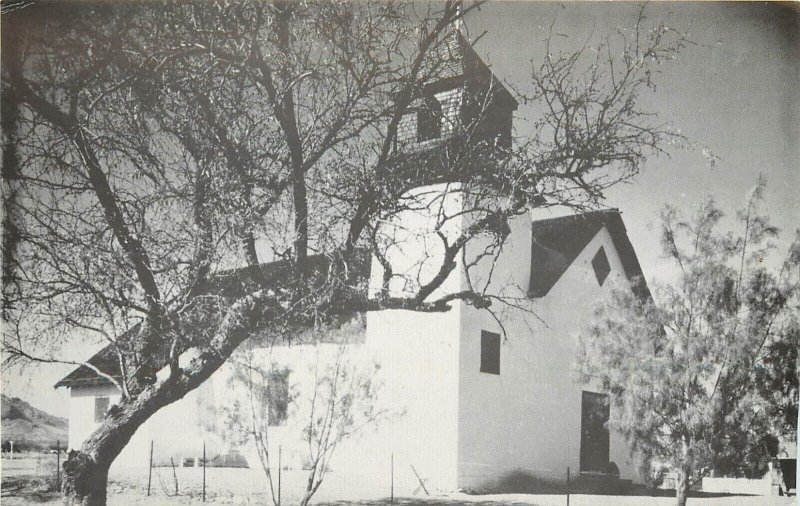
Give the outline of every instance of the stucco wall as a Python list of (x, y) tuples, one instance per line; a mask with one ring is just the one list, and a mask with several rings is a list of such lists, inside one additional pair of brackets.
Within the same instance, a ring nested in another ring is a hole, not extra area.
[[(396, 310), (370, 312), (367, 316), (366, 346), (381, 365), (381, 378), (385, 385), (384, 398), (395, 415), (374, 437), (371, 443), (382, 460), (384, 470), (390, 456), (394, 453), (397, 491), (411, 493), (419, 484), (411, 469), (412, 465), (432, 490), (453, 490), (456, 486), (458, 391), (459, 308), (456, 303), (451, 311), (430, 313)], [(390, 285), (390, 295), (404, 296), (431, 280), (441, 266), (444, 249), (435, 229), (451, 239), (461, 232), (463, 219), (459, 214), (464, 201), (457, 184), (439, 184), (416, 189), (406, 195), (406, 205), (411, 209), (402, 213), (383, 229), (387, 257), (396, 276)], [(461, 285), (458, 266), (428, 300), (432, 300), (459, 289)], [(378, 261), (373, 259), (370, 285), (372, 295), (377, 294), (384, 270)]]
[(394, 310), (369, 313), (367, 320), (367, 346), (381, 365), (380, 378), (384, 385), (382, 401), (391, 411), (391, 417), (363, 447), (381, 459), (381, 468), (386, 470), (392, 453), (394, 457), (397, 494), (411, 493), (418, 485), (411, 466), (424, 478), (428, 479), (427, 486), (433, 490), (454, 490), (456, 485), (458, 391), (458, 308), (444, 313), (422, 313)]
[[(389, 284), (390, 295), (398, 297), (413, 295), (439, 272), (445, 250), (439, 233), (452, 242), (462, 230), (463, 217), (459, 214), (462, 208), (464, 197), (458, 183), (443, 183), (416, 188), (406, 193), (400, 200), (400, 205), (405, 209), (394, 216), (392, 220), (382, 226), (377, 237), (379, 249), (392, 268), (393, 276)], [(372, 260), (369, 290), (371, 296), (376, 295), (382, 286), (384, 270), (382, 263)], [(432, 293), (428, 300), (433, 300), (442, 295), (459, 289), (460, 283), (457, 268), (437, 290)]]
[[(608, 232), (604, 228), (586, 247), (547, 295), (539, 299), (519, 301), (525, 309), (507, 309), (501, 317), (506, 336), (501, 345), (501, 372), (499, 376), (479, 372), (481, 330), (501, 333), (500, 325), (486, 312), (466, 306), (462, 308), (461, 329), (458, 486), (463, 489), (479, 489), (497, 485), (500, 479), (518, 471), (546, 480), (561, 481), (565, 479), (567, 466), (576, 474), (579, 466), (581, 410), (581, 391), (593, 389), (578, 384), (574, 372), (578, 330), (588, 323), (594, 302), (605, 295), (614, 283), (624, 282), (623, 270)], [(530, 248), (521, 247), (513, 236), (511, 247), (505, 248), (494, 266), (496, 279), (513, 278), (507, 271), (530, 265)], [(609, 458), (619, 466), (622, 477), (636, 479), (635, 466), (623, 441), (612, 432)], [(591, 259), (601, 245), (605, 248), (612, 271), (602, 288), (598, 284), (591, 266)], [(518, 236), (530, 241), (529, 226), (528, 234), (517, 232)]]
[[(317, 390), (316, 385), (326, 378), (333, 380), (335, 375), (330, 372), (337, 363), (347, 371), (348, 377), (370, 373), (375, 366), (371, 358), (364, 356), (361, 345), (341, 347), (333, 343), (321, 343), (273, 347), (251, 350), (240, 350), (233, 360), (246, 365), (245, 354), (249, 354), (252, 364), (264, 370), (289, 370), (287, 378), (290, 399), (286, 421), (279, 425), (269, 426), (267, 434), (270, 453), (271, 465), (277, 466), (278, 453), (280, 448), (282, 466), (289, 469), (301, 469), (310, 459), (308, 444), (303, 433), (310, 420), (310, 407), (316, 391), (319, 395), (315, 399), (317, 416), (323, 416), (329, 398), (323, 388)], [(240, 423), (249, 426), (252, 406), (247, 384), (240, 380), (228, 381), (237, 365), (228, 362), (217, 374), (225, 376), (225, 393), (220, 404), (221, 411), (229, 414), (236, 413)], [(236, 448), (247, 460), (251, 467), (259, 467), (259, 456), (252, 440)], [(238, 440), (242, 435), (231, 423), (220, 431), (231, 441)], [(336, 451), (329, 467), (333, 470), (341, 470), (342, 445)], [(353, 391), (343, 384), (338, 391), (343, 392)], [(237, 411), (234, 406), (237, 402), (241, 408)]]
[[(503, 327), (487, 312), (456, 301), (448, 312), (426, 313), (392, 310), (368, 313), (363, 354), (380, 365), (375, 380), (382, 385), (379, 401), (388, 414), (380, 426), (340, 445), (331, 468), (360, 473), (385, 473), (393, 454), (397, 493), (412, 492), (418, 484), (410, 466), (415, 468), (433, 490), (481, 489), (518, 470), (547, 480), (563, 481), (568, 465), (576, 474), (579, 466), (582, 390), (593, 390), (579, 384), (573, 372), (578, 333), (589, 321), (593, 304), (608, 293), (613, 285), (627, 282), (608, 231), (603, 228), (585, 248), (547, 295), (536, 300), (526, 297), (530, 270), (531, 220), (526, 214), (511, 221), (512, 232), (496, 258), (487, 255), (466, 273), (463, 266), (484, 251), (490, 236), (471, 243), (464, 258), (458, 256), (456, 269), (432, 298), (470, 286), (509, 298), (510, 306), (496, 300), (492, 306)], [(225, 415), (222, 406), (235, 396), (229, 383), (229, 366), (225, 366), (203, 385), (179, 401), (159, 411), (143, 425), (114, 465), (146, 465), (151, 440), (155, 442), (157, 462), (173, 455), (200, 454), (205, 439), (210, 456), (232, 445), (218, 435), (224, 431)], [(439, 217), (451, 216), (442, 230), (449, 238), (460, 232), (469, 218), (458, 214), (463, 199), (456, 193), (438, 200), (442, 185), (417, 189), (412, 195), (420, 206), (435, 205), (436, 212), (408, 211), (385, 233), (395, 243), (386, 251), (398, 274), (413, 274), (412, 282), (425, 283), (441, 263), (442, 246), (432, 229)], [(107, 395), (115, 402), (119, 397), (111, 387), (73, 387), (70, 412), (70, 446), (77, 447), (93, 428), (94, 396)], [(300, 390), (309, 377), (301, 372), (310, 365), (311, 346), (294, 346), (268, 350), (262, 360), (292, 365)], [(506, 333), (501, 345), (500, 376), (480, 372), (480, 331)], [(303, 452), (294, 426), (274, 429), (271, 442), (285, 448), (285, 462), (297, 466)], [(612, 432), (610, 454), (624, 478), (638, 479), (625, 442)], [(604, 247), (612, 270), (602, 288), (598, 285), (590, 262), (600, 246)], [(381, 265), (373, 259), (370, 291), (376, 294), (382, 277)], [(397, 278), (391, 283), (392, 296), (407, 294), (408, 279)], [(254, 452), (245, 450), (252, 465), (257, 465)]]
[(104, 385), (100, 386), (82, 386), (70, 388), (69, 415), (69, 424), (68, 449), (79, 449), (82, 443), (94, 429), (96, 425), (94, 420), (95, 404), (95, 397), (109, 397), (111, 406), (119, 402), (120, 396), (118, 389), (112, 385)]

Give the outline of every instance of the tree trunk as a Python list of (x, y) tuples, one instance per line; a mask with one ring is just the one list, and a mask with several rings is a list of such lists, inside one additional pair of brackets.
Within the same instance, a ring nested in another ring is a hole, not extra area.
[(681, 469), (678, 473), (678, 480), (676, 486), (676, 506), (685, 506), (687, 501), (688, 494), (689, 488), (689, 478), (688, 474), (685, 469)]
[(109, 464), (99, 464), (84, 452), (71, 452), (63, 467), (62, 488), (63, 506), (105, 506)]
[(688, 438), (684, 437), (682, 445), (682, 451), (683, 457), (678, 470), (678, 479), (676, 485), (676, 506), (686, 506), (690, 484), (690, 480), (692, 476), (693, 468), (693, 453)]

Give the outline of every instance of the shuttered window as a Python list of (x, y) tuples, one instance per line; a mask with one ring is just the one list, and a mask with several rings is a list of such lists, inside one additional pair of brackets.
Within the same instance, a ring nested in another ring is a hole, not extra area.
[(102, 421), (106, 414), (108, 410), (110, 401), (108, 397), (95, 397), (94, 414), (94, 421), (97, 423)]
[(284, 425), (288, 417), (288, 408), (290, 400), (289, 395), (289, 385), (288, 378), (290, 373), (289, 369), (278, 370), (272, 371), (268, 379), (267, 389), (268, 423), (269, 426), (280, 426)]
[(484, 373), (500, 375), (500, 334), (486, 331), (482, 331), (481, 338), (481, 359), (480, 372)]

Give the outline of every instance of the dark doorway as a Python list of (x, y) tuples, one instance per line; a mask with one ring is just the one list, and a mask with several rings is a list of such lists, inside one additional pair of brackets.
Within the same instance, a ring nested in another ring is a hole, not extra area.
[(607, 472), (609, 457), (609, 432), (605, 425), (609, 418), (609, 404), (607, 395), (583, 391), (582, 396), (581, 434), (580, 457), (580, 472)]

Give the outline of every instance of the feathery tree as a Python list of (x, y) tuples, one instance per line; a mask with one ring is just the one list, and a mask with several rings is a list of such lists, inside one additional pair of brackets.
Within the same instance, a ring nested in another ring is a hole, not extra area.
[(800, 234), (795, 238), (787, 258), (772, 270), (769, 255), (778, 232), (759, 210), (765, 183), (762, 177), (749, 197), (745, 209), (737, 213), (740, 234), (719, 231), (722, 212), (711, 199), (702, 203), (691, 220), (684, 220), (672, 206), (663, 208), (661, 238), (664, 256), (672, 261), (679, 273), (676, 282), (652, 286), (654, 299), (643, 299), (624, 289), (615, 290), (610, 300), (598, 306), (591, 328), (581, 336), (576, 367), (585, 381), (596, 383), (608, 392), (614, 407), (608, 426), (624, 435), (636, 452), (673, 465), (678, 474), (677, 505), (684, 506), (689, 488), (711, 470), (740, 471), (743, 459), (762, 439), (768, 426), (780, 420), (769, 420), (778, 406), (762, 395), (759, 386), (775, 358), (775, 351), (784, 349), (797, 324), (800, 265)]

